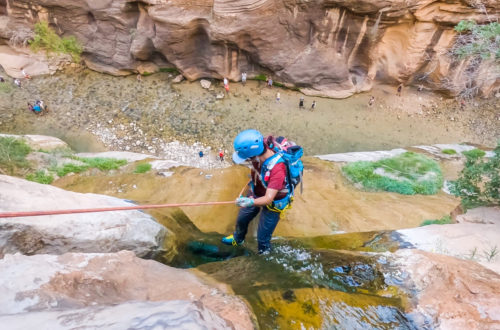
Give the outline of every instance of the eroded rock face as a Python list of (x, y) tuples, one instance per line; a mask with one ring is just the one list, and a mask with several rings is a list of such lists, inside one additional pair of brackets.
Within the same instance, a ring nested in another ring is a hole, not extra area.
[(446, 54), (456, 35), (452, 28), (462, 19), (473, 19), (481, 23), (498, 17), (500, 9), (496, 0), (483, 1), (480, 7), (476, 1), (455, 0), (447, 1), (402, 0), (380, 1), (356, 0), (284, 1), (262, 0), (209, 0), (196, 1), (174, 0), (145, 0), (133, 2), (122, 0), (95, 1), (21, 0), (7, 2), (3, 9), (7, 16), (0, 25), (0, 38), (6, 40), (14, 38), (23, 31), (29, 31), (36, 20), (47, 20), (62, 34), (74, 34), (84, 45), (84, 61), (93, 69), (118, 75), (138, 70), (146, 62), (152, 62), (160, 67), (175, 65), (185, 77), (192, 80), (204, 77), (239, 79), (242, 72), (247, 71), (250, 76), (263, 73), (273, 75), (275, 80), (300, 87), (306, 94), (346, 97), (354, 93), (369, 90), (375, 81), (386, 83), (423, 84), (432, 89), (448, 91), (453, 94), (463, 86), (470, 71), (481, 73), (481, 79), (474, 80), (483, 95), (492, 95), (500, 88), (499, 67), (492, 61), (483, 61), (478, 65), (466, 61), (454, 62)]
[(414, 317), (414, 322), (424, 328), (429, 326), (441, 329), (496, 329), (500, 327), (500, 275), (473, 262), (442, 255), (415, 250), (399, 250), (391, 258), (390, 265), (398, 269), (395, 273), (387, 274), (386, 282), (407, 288), (415, 303), (409, 315)]
[[(167, 229), (155, 221), (150, 215), (137, 211), (118, 211), (114, 212), (89, 213), (11, 218), (0, 218), (0, 257), (8, 253), (39, 254), (43, 253), (60, 254), (71, 251), (86, 252), (116, 252), (122, 250), (131, 250), (139, 256), (146, 256), (163, 247), (163, 243), (168, 233)], [(36, 183), (17, 178), (0, 175), (0, 212), (5, 212), (94, 208), (118, 206), (131, 206), (132, 204), (116, 198), (102, 195), (73, 193), (51, 186)]]
[[(214, 286), (204, 284), (191, 272), (166, 266), (154, 261), (137, 258), (132, 252), (124, 251), (113, 254), (82, 254), (68, 253), (60, 256), (48, 255), (25, 256), (18, 254), (5, 256), (0, 262), (0, 286), (2, 290), (0, 297), (0, 314), (11, 314), (46, 311), (41, 313), (16, 315), (20, 318), (28, 315), (29, 320), (47, 318), (55, 324), (68, 317), (67, 311), (76, 309), (76, 315), (83, 315), (87, 312), (96, 316), (96, 320), (72, 320), (88, 326), (95, 322), (132, 322), (132, 315), (136, 312), (141, 322), (153, 314), (146, 311), (147, 307), (156, 310), (163, 309), (164, 313), (172, 308), (178, 309), (179, 320), (190, 321), (195, 325), (204, 319), (209, 328), (217, 324), (225, 328), (234, 327), (238, 329), (253, 329), (251, 313), (243, 301)], [(0, 317), (2, 321), (20, 324), (25, 324), (10, 317)], [(159, 304), (147, 303), (129, 304), (130, 301), (147, 302), (172, 302)], [(124, 319), (118, 320), (111, 316), (115, 313), (127, 312), (119, 315)], [(152, 322), (158, 322), (158, 317), (151, 317)], [(102, 307), (126, 303), (116, 307)], [(50, 312), (56, 309), (63, 312)], [(100, 306), (93, 309), (89, 306)], [(167, 317), (168, 322), (173, 321)]]

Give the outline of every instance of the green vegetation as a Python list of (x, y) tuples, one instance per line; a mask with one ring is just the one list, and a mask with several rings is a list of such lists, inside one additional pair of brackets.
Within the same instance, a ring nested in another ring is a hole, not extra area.
[(22, 168), (29, 168), (30, 166), (29, 162), (26, 160), (26, 156), (30, 153), (31, 149), (23, 140), (10, 137), (0, 137), (0, 173), (6, 173), (13, 174), (17, 169)]
[(420, 226), (425, 226), (435, 224), (441, 225), (444, 224), (451, 224), (452, 222), (451, 217), (448, 215), (441, 218), (442, 219), (432, 220), (426, 220), (421, 223)]
[(134, 173), (145, 173), (152, 169), (152, 165), (149, 163), (142, 163), (137, 165), (135, 170)]
[(90, 167), (87, 165), (80, 165), (69, 163), (65, 164), (61, 167), (56, 168), (55, 171), (59, 177), (62, 177), (70, 173), (79, 173), (84, 171), (88, 169)]
[(145, 71), (140, 75), (145, 76), (149, 76), (153, 74), (150, 72)]
[(79, 160), (85, 163), (90, 167), (93, 168), (97, 168), (104, 171), (107, 170), (117, 169), (122, 166), (128, 163), (127, 162), (127, 161), (123, 159), (105, 158), (100, 158), (96, 157), (98, 158), (76, 158)]
[(5, 82), (1, 83), (0, 84), (0, 92), (3, 93), (9, 93), (11, 92), (13, 88), (12, 84)]
[(258, 74), (260, 75), (257, 75), (250, 79), (261, 81), (266, 81), (266, 75), (262, 74)]
[(69, 163), (61, 167), (54, 169), (58, 176), (62, 177), (69, 173), (80, 173), (90, 168), (96, 168), (100, 170), (105, 171), (116, 169), (123, 165), (127, 164), (127, 161), (122, 159), (106, 158), (89, 158), (71, 157), (72, 159), (80, 161), (85, 163), (81, 165)]
[(177, 68), (160, 68), (159, 70), (160, 72), (164, 72), (171, 73), (176, 75), (179, 74), (179, 70), (178, 72)]
[(484, 206), (500, 205), (500, 140), (497, 146), (494, 150), (494, 156), (489, 159), (484, 159), (485, 152), (481, 150), (477, 149), (462, 153), (466, 156), (466, 163), (457, 180), (450, 182), (450, 191), (456, 196), (461, 198), (462, 206), (466, 209), (486, 205)]
[(441, 170), (439, 164), (435, 161), (423, 155), (411, 152), (407, 152), (395, 157), (374, 162), (362, 161), (350, 163), (342, 168), (343, 173), (354, 183), (361, 183), (366, 190), (373, 191), (381, 191), (395, 192), (406, 195), (421, 194), (429, 195), (436, 194), (443, 184), (443, 179)]
[(441, 152), (444, 154), (453, 155), (457, 153), (454, 149), (443, 149)]
[(75, 62), (79, 62), (83, 48), (74, 36), (66, 37), (62, 38), (58, 36), (52, 28), (50, 28), (47, 22), (39, 22), (34, 26), (35, 35), (29, 43), (32, 50), (36, 52), (42, 49), (49, 53), (62, 53), (71, 55)]
[(51, 174), (46, 174), (44, 170), (43, 170), (36, 171), (38, 172), (28, 174), (26, 177), (27, 180), (37, 182), (43, 184), (50, 184), (53, 182), (54, 178)]
[(478, 56), (483, 59), (487, 59), (491, 58), (499, 60), (500, 58), (500, 23), (496, 22), (492, 22), (487, 24), (479, 25), (474, 21), (466, 20), (461, 20), (455, 27), (455, 29), (459, 34), (456, 39), (455, 45), (452, 50), (452, 53), (459, 58), (464, 58), (472, 56)]
[(484, 157), (486, 153), (483, 150), (479, 149), (473, 149), (471, 150), (462, 152), (462, 154), (466, 156), (466, 157), (475, 158), (479, 158)]

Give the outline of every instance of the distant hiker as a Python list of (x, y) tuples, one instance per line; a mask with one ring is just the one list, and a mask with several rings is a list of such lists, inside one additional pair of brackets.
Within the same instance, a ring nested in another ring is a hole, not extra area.
[(229, 85), (227, 77), (226, 79), (225, 77), (223, 81), (224, 87), (224, 88), (227, 94), (229, 94)]
[(466, 103), (464, 99), (461, 99), (460, 102), (460, 109), (463, 110), (465, 109), (466, 105)]
[(316, 102), (314, 99), (311, 105), (311, 111), (315, 109), (316, 103)]
[(3, 76), (0, 76), (0, 82), (3, 82), (1, 83), (5, 82), (5, 78), (4, 80)]
[(305, 97), (301, 96), (299, 102), (299, 108), (304, 108), (304, 98)]
[(222, 163), (224, 160), (224, 152), (221, 148), (221, 150), (219, 150), (219, 158)]
[(424, 85), (420, 84), (417, 89), (417, 90), (419, 93), (423, 91), (423, 86)]
[(279, 90), (276, 94), (276, 99), (277, 103), (280, 103), (280, 94)]
[(142, 82), (142, 76), (139, 72), (136, 77), (136, 78), (138, 82)]
[(241, 81), (243, 85), (244, 86), (245, 86), (247, 79), (247, 72), (243, 72), (241, 76)]
[(273, 81), (271, 77), (268, 79), (268, 86), (270, 89), (273, 85)]
[(400, 97), (401, 97), (402, 90), (403, 86), (403, 84), (400, 84), (397, 88), (397, 96)]
[[(294, 145), (285, 147), (286, 139), (282, 138), (282, 143), (278, 142), (279, 138), (275, 139), (271, 136), (265, 139), (260, 132), (252, 129), (239, 132), (234, 141), (234, 151), (232, 159), (238, 165), (248, 160), (252, 163), (251, 179), (251, 190), (246, 197), (241, 196), (235, 200), (235, 204), (240, 207), (237, 218), (234, 233), (221, 239), (223, 244), (237, 246), (242, 244), (248, 231), (248, 227), (251, 221), (260, 213), (259, 223), (257, 232), (258, 254), (267, 253), (271, 250), (271, 238), (283, 212), (290, 207), (295, 187), (292, 174), (294, 168), (285, 160), (283, 152), (287, 153), (295, 147), (299, 159), (302, 155), (303, 151), (301, 147)], [(301, 161), (298, 159), (293, 162), (300, 166), (297, 171), (299, 176), (302, 174), (303, 166)]]
[(29, 101), (27, 104), (28, 105), (28, 109), (31, 111), (36, 114), (36, 113), (33, 106)]
[(16, 78), (14, 81), (14, 83), (17, 87), (21, 88), (21, 84), (20, 80)]
[(202, 158), (203, 158), (204, 154), (203, 151), (199, 151), (199, 157)]
[(35, 103), (34, 107), (33, 105), (33, 110), (36, 114), (40, 114), (42, 113), (42, 109), (39, 103)]
[(21, 71), (23, 75), (24, 78), (27, 79), (31, 79), (31, 77), (26, 73), (24, 69), (21, 70), (23, 71)]
[(368, 105), (370, 107), (372, 107), (374, 103), (375, 99), (376, 98), (372, 95), (369, 100)]

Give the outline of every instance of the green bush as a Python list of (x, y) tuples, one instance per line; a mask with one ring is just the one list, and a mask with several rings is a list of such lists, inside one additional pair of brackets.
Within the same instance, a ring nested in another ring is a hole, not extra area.
[(488, 58), (500, 59), (500, 23), (496, 22), (492, 22), (487, 24), (479, 25), (474, 21), (462, 20), (455, 27), (455, 29), (459, 34), (456, 39), (455, 45), (452, 51), (453, 54), (461, 58), (472, 56), (479, 56), (483, 59), (490, 59)]
[(484, 205), (489, 206), (496, 205), (500, 205), (500, 140), (497, 146), (494, 150), (494, 156), (488, 160), (484, 158), (484, 151), (477, 149), (462, 153), (466, 156), (466, 162), (457, 180), (450, 182), (450, 191), (456, 196), (461, 198), (462, 206), (466, 209)]
[(453, 155), (457, 153), (454, 149), (444, 149), (441, 151), (444, 155), (445, 154)]
[(93, 168), (97, 168), (100, 170), (106, 171), (107, 170), (117, 169), (122, 166), (128, 163), (127, 162), (127, 161), (123, 159), (106, 158), (102, 158), (96, 157), (98, 158), (79, 158), (77, 159), (89, 165), (87, 166)]
[(466, 156), (468, 158), (480, 158), (485, 156), (486, 155), (485, 151), (478, 149), (473, 149), (471, 150), (462, 152), (462, 154)]
[(152, 169), (152, 165), (149, 163), (142, 163), (137, 165), (135, 170), (134, 173), (145, 173)]
[(250, 79), (261, 81), (266, 81), (266, 75), (262, 74), (260, 74)]
[(17, 168), (29, 168), (30, 166), (29, 162), (26, 160), (26, 156), (30, 153), (31, 149), (22, 139), (17, 139), (13, 137), (0, 137), (0, 169), (6, 171), (12, 175)]
[[(420, 154), (409, 152), (398, 156), (374, 162), (363, 161), (350, 163), (342, 168), (343, 173), (354, 183), (360, 183), (366, 190), (373, 191), (381, 191), (395, 192), (406, 195), (421, 194), (429, 195), (437, 193), (443, 183), (442, 173), (439, 164), (433, 160)], [(376, 168), (382, 168), (388, 175), (386, 176), (375, 173)]]
[(145, 76), (149, 76), (153, 74), (150, 72), (145, 71), (140, 75)]
[(75, 62), (79, 62), (83, 48), (74, 36), (61, 38), (56, 34), (54, 30), (50, 28), (47, 22), (40, 22), (35, 24), (34, 30), (35, 34), (33, 38), (29, 43), (32, 50), (36, 52), (42, 49), (49, 53), (63, 53), (71, 55)]
[(452, 222), (451, 217), (448, 215), (441, 218), (442, 219), (432, 220), (425, 220), (419, 225), (421, 226), (425, 226), (435, 224), (441, 225), (444, 224), (451, 224)]
[(26, 177), (27, 180), (37, 182), (43, 184), (50, 184), (53, 182), (54, 178), (51, 174), (46, 174), (45, 171), (41, 170), (37, 171), (38, 172), (28, 174)]

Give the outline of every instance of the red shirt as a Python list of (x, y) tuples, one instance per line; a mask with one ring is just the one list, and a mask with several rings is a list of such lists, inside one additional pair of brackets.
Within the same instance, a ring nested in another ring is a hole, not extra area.
[[(272, 189), (279, 190), (286, 188), (286, 180), (285, 182), (286, 174), (286, 165), (282, 162), (276, 164), (270, 172), (269, 182), (267, 182), (267, 187)], [(259, 176), (261, 169), (261, 162), (252, 162), (253, 167), (251, 175), (254, 185), (254, 189), (255, 197), (261, 197), (266, 195), (266, 189), (262, 183)], [(283, 198), (286, 196), (286, 192), (278, 193), (275, 198), (276, 201)]]

